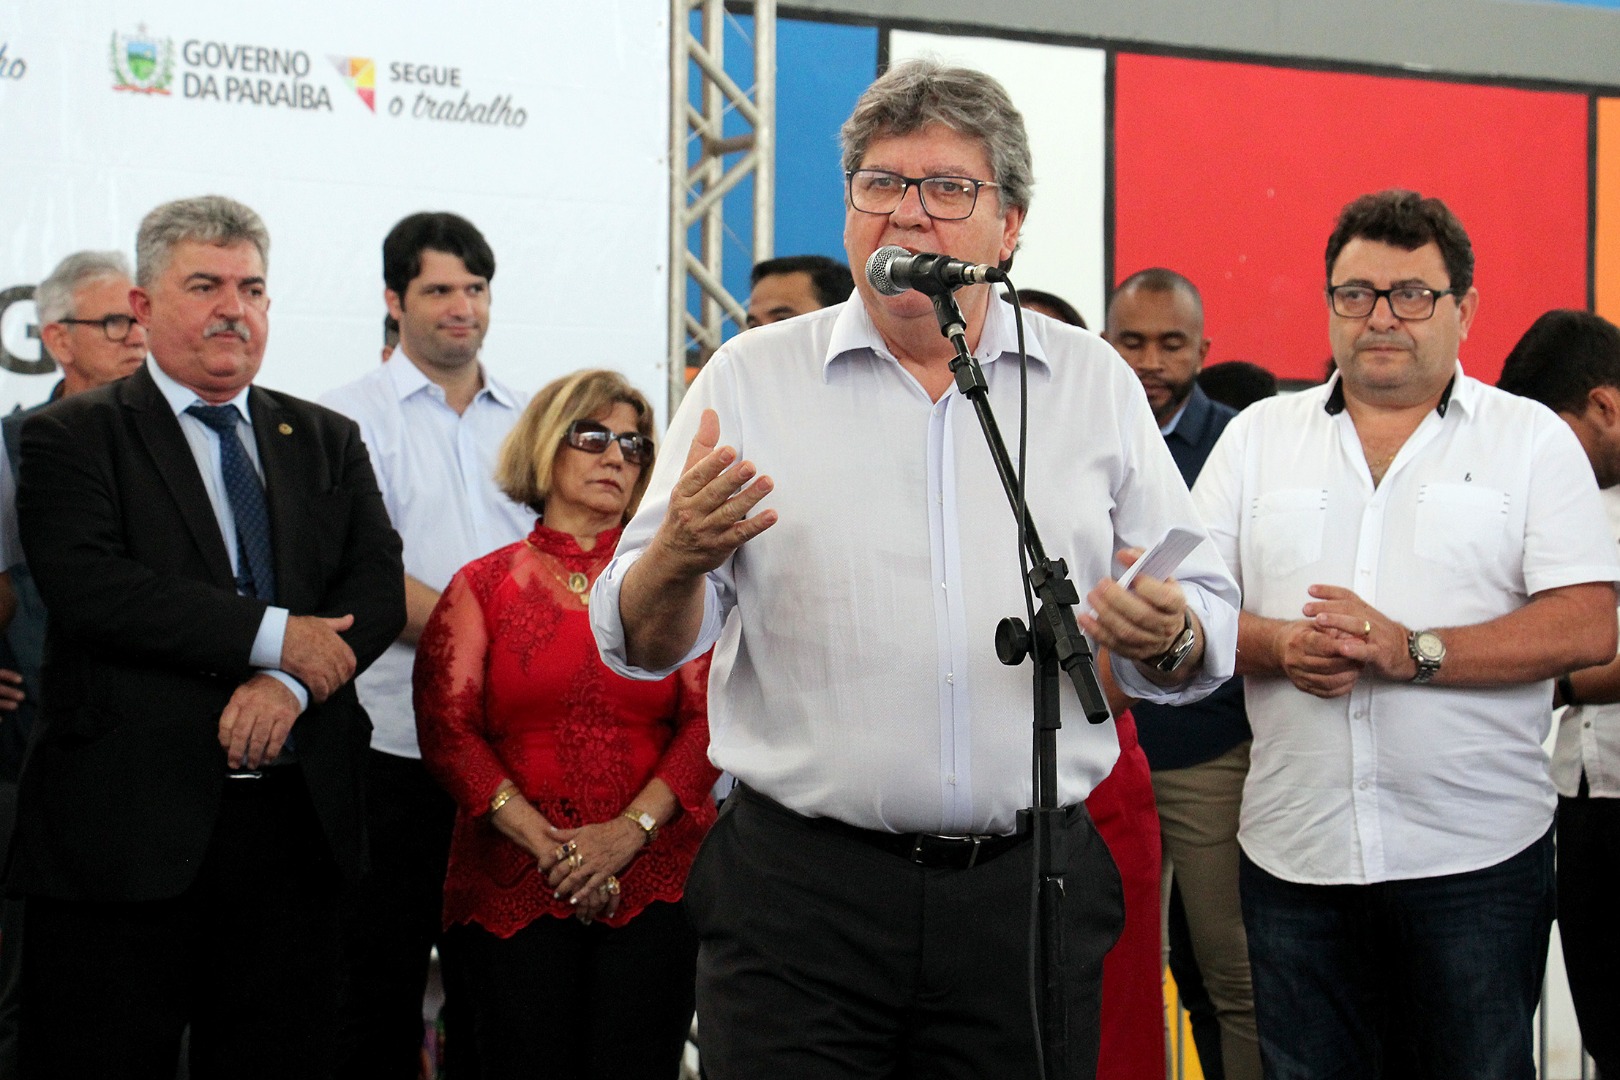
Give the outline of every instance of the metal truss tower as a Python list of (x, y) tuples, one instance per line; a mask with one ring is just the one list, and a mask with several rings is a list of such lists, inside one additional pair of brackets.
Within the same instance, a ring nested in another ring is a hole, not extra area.
[[(719, 346), (727, 317), (740, 326), (745, 321), (745, 302), (729, 294), (722, 282), (725, 243), (724, 199), (745, 177), (753, 176), (752, 264), (774, 254), (775, 85), (776, 81), (776, 0), (756, 0), (753, 4), (754, 87), (741, 88), (724, 70), (726, 10), (724, 0), (672, 0), (671, 39), (671, 170), (669, 308), (669, 407), (672, 413), (685, 391), (687, 365), (705, 361)], [(723, 125), (732, 113), (748, 126), (747, 132), (726, 137)], [(699, 299), (696, 313), (688, 309), (689, 285), (696, 285)], [(699, 13), (700, 33), (693, 33), (694, 13)]]

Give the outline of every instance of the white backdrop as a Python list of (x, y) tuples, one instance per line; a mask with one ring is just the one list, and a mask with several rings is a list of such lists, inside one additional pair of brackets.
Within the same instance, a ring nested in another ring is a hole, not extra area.
[[(0, 26), (0, 290), (36, 283), (67, 252), (84, 248), (133, 250), (135, 229), (144, 212), (167, 198), (217, 192), (242, 200), (260, 212), (271, 231), (271, 335), (260, 382), (310, 398), (378, 363), (383, 315), (380, 244), (392, 223), (418, 209), (453, 209), (482, 228), (497, 256), (492, 318), (484, 359), (501, 378), (526, 390), (582, 365), (617, 367), (659, 403), (665, 399), (668, 194), (668, 6), (665, 0), (511, 0), (446, 7), (417, 0), (295, 0), (245, 7), (180, 0), (147, 0), (142, 6), (93, 0), (6, 0)], [(0, 313), (0, 344), (14, 357), (37, 360), (33, 304), (21, 301)], [(8, 359), (0, 373), (0, 411), (43, 399), (55, 376), (18, 374)]]
[(890, 60), (926, 55), (984, 71), (1001, 82), (1024, 117), (1031, 147), (1035, 179), (1031, 209), (1022, 231), (1022, 243), (1011, 274), (1017, 285), (1056, 293), (1077, 307), (1093, 330), (1101, 330), (1108, 284), (1104, 279), (1103, 240), (1106, 149), (1106, 54), (1100, 50), (988, 38), (895, 31), (890, 36)]

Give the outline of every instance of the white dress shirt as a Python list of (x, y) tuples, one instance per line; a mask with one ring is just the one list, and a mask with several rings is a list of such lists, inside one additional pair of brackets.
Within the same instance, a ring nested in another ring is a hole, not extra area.
[[(238, 575), (240, 554), (234, 518), (224, 480), (219, 433), (185, 410), (194, 404), (210, 405), (194, 392), (169, 376), (149, 357), (147, 367), (161, 393), (175, 414), (188, 445), (196, 461), (234, 573)], [(289, 609), (271, 605), (265, 612), (250, 654), (250, 663), (286, 684), (298, 699), (300, 712), (309, 705), (308, 690), (297, 679), (279, 670)], [(247, 401), (251, 387), (247, 387), (225, 404), (237, 409), (243, 419), (236, 429), (236, 434), (262, 483), (264, 475)]]
[[(1620, 563), (1604, 522), (1590, 465), (1567, 425), (1545, 407), (1467, 378), (1458, 364), (1448, 403), (1424, 417), (1375, 489), (1349, 412), (1326, 409), (1338, 383), (1256, 403), (1231, 421), (1194, 487), (1194, 501), (1242, 588), (1244, 610), (1272, 619), (1300, 619), (1312, 583), (1346, 586), (1382, 613), (1413, 629), (1474, 625), (1513, 612), (1542, 590), (1620, 578)], [(1238, 835), (1245, 852), (1261, 869), (1288, 881), (1319, 884), (1365, 883), (1453, 874), (1491, 866), (1521, 851), (1550, 828), (1555, 801), (1542, 745), (1549, 728), (1550, 681), (1469, 689), (1360, 678), (1347, 696), (1325, 700), (1305, 693), (1281, 675), (1245, 677), (1246, 699), (1254, 736)]]
[[(535, 513), (507, 498), (495, 485), (493, 474), (499, 448), (528, 401), (483, 372), (484, 385), (460, 416), (447, 404), (443, 389), (426, 377), (400, 347), (387, 362), (360, 379), (325, 394), (319, 401), (358, 422), (391, 520), (403, 540), (405, 573), (440, 592), (459, 568), (481, 555), (524, 538), (532, 528)], [(372, 748), (401, 757), (420, 758), (411, 696), (415, 647), (396, 641), (356, 680), (360, 699), (374, 725)]]
[[(704, 408), (718, 410), (722, 439), (773, 478), (778, 524), (745, 545), (707, 579), (703, 628), (690, 656), (718, 642), (710, 683), (711, 759), (742, 781), (797, 811), (891, 832), (1008, 833), (1030, 796), (1031, 668), (1000, 665), (993, 644), (997, 622), (1024, 615), (1013, 517), (970, 402), (952, 388), (935, 403), (886, 349), (861, 303), (851, 302), (743, 333), (707, 363), (670, 425), (644, 501), (595, 589), (589, 611), (608, 665), (630, 676), (658, 677), (628, 666), (617, 598), (624, 572), (652, 539)], [(1049, 556), (1064, 558), (1082, 599), (1098, 579), (1117, 573), (1116, 549), (1153, 544), (1171, 524), (1202, 530), (1135, 375), (1100, 338), (1041, 317), (1029, 318), (1030, 508)], [(1177, 574), (1208, 636), (1204, 664), (1186, 687), (1170, 692), (1145, 680), (1128, 660), (1114, 663), (1115, 676), (1128, 691), (1156, 700), (1187, 701), (1207, 693), (1232, 673), (1237, 591), (1213, 549), (1205, 543)], [(1081, 802), (1108, 773), (1118, 753), (1113, 723), (1088, 724), (1066, 679), (1058, 746), (1061, 801)], [(1011, 307), (994, 299), (977, 351), (1008, 446), (1016, 454), (1019, 375)]]
[[(1557, 737), (1551, 763), (1551, 776), (1558, 793), (1567, 797), (1576, 797), (1583, 770), (1587, 778), (1589, 793), (1593, 797), (1620, 798), (1620, 704), (1568, 706), (1559, 712)], [(1613, 537), (1620, 541), (1620, 487), (1613, 487), (1600, 492)]]

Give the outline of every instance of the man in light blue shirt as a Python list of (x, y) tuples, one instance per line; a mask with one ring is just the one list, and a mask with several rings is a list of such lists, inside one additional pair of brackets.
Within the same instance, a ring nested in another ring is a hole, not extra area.
[[(375, 727), (367, 763), (371, 870), (346, 904), (346, 943), (348, 980), (339, 1076), (415, 1076), (422, 1038), (421, 1009), (430, 953), (441, 928), (442, 887), (455, 806), (421, 767), (412, 702), (412, 678), (416, 641), (442, 590), (461, 565), (527, 535), (533, 514), (501, 494), (492, 479), (495, 456), (527, 400), (492, 379), (477, 358), (489, 321), (494, 255), (476, 226), (452, 213), (417, 213), (398, 222), (383, 243), (385, 303), (400, 329), (399, 347), (382, 367), (324, 397), (322, 402), (359, 422), (388, 511), (405, 544), (406, 629), (357, 686)], [(451, 1025), (455, 1024), (454, 963), (440, 942)], [(471, 1032), (446, 1042), (467, 1047)]]

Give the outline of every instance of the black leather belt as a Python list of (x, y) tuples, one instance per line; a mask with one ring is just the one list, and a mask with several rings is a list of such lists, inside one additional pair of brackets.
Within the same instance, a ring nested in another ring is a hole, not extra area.
[(925, 868), (962, 870), (986, 863), (1012, 850), (1029, 839), (1025, 834), (999, 835), (943, 835), (919, 833), (895, 833), (861, 828), (835, 819), (801, 815), (739, 782), (731, 795), (771, 812), (788, 817), (809, 829), (850, 839), (900, 857)]

